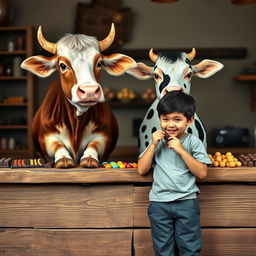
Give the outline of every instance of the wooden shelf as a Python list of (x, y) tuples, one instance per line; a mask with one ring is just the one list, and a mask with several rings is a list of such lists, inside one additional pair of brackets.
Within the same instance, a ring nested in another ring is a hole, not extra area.
[(8, 130), (6, 129), (11, 130), (21, 130), (28, 129), (28, 125), (0, 125), (0, 130)]
[[(196, 48), (195, 46), (196, 50), (196, 58), (203, 58), (224, 59), (222, 58), (231, 59), (241, 59), (246, 57), (247, 55), (247, 49), (244, 47), (234, 47), (228, 48), (230, 47), (222, 48)], [(150, 46), (149, 48), (139, 49), (115, 49), (115, 51), (119, 51), (120, 53), (125, 54), (129, 56), (131, 56), (136, 59), (149, 59), (149, 54)], [(154, 46), (154, 51), (155, 53), (164, 52), (190, 52), (192, 48), (155, 48)]]
[(15, 51), (0, 51), (0, 55), (26, 55), (26, 51), (24, 50), (19, 50)]
[(26, 102), (22, 103), (0, 103), (0, 107), (21, 107), (22, 106), (27, 107), (28, 105), (28, 103), (24, 103)]
[[(34, 113), (35, 103), (35, 78), (31, 72), (25, 72), (20, 76), (0, 76), (0, 90), (6, 90), (5, 98), (9, 98), (19, 96), (26, 98), (26, 102), (14, 103), (0, 103), (1, 113), (0, 119), (5, 120), (7, 114), (8, 116), (8, 120), (16, 120), (16, 113), (19, 107), (19, 115), (21, 119), (27, 121), (22, 123), (17, 121), (17, 125), (4, 124), (0, 125), (0, 129), (2, 133), (1, 137), (6, 136), (7, 133), (9, 137), (14, 137), (18, 141), (22, 141), (22, 145), (19, 145), (23, 148), (27, 147), (28, 149), (24, 152), (22, 151), (17, 154), (14, 152), (10, 152), (11, 155), (33, 156), (35, 153), (33, 140), (31, 134), (31, 125)], [(6, 49), (1, 48), (0, 54), (1, 60), (5, 65), (8, 63), (13, 63), (15, 57), (25, 58), (33, 55), (34, 51), (34, 46), (35, 32), (33, 25), (17, 27), (0, 27), (1, 42), (6, 45), (11, 38), (16, 44), (13, 52)], [(19, 95), (15, 95), (16, 88), (20, 91)], [(18, 45), (19, 39), (22, 45)], [(15, 121), (11, 122), (15, 124)], [(1, 152), (2, 155), (5, 152)]]
[(250, 81), (248, 82), (256, 81), (256, 75), (241, 75), (237, 77), (236, 76), (236, 81)]
[(149, 103), (147, 103), (141, 100), (136, 100), (127, 102), (115, 101), (110, 101), (109, 103), (111, 107), (116, 108), (145, 108), (150, 106), (153, 102), (153, 101)]
[(25, 80), (29, 78), (26, 76), (16, 76), (18, 77), (12, 76), (0, 76), (0, 80)]
[(18, 32), (22, 32), (23, 30), (23, 32), (27, 30), (27, 27), (12, 27), (6, 26), (8, 27), (0, 27), (0, 32), (11, 32), (9, 31), (13, 32), (17, 31)]
[(250, 82), (251, 88), (251, 107), (252, 111), (256, 111), (256, 75), (241, 75), (237, 77), (236, 76), (235, 81), (240, 82)]

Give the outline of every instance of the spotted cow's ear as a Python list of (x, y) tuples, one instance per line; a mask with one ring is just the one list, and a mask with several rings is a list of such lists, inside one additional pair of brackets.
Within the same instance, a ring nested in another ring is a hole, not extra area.
[(25, 69), (32, 72), (33, 73), (38, 76), (43, 77), (47, 77), (49, 76), (56, 70), (57, 56), (49, 57), (48, 58), (43, 56), (33, 56), (24, 60), (21, 65), (21, 68)]
[(137, 63), (137, 65), (135, 67), (131, 68), (125, 72), (139, 79), (144, 80), (152, 78), (152, 74), (153, 68), (148, 66), (143, 63), (139, 62), (141, 63)]
[(193, 66), (194, 76), (196, 76), (202, 78), (207, 78), (213, 75), (224, 67), (224, 65), (219, 62), (212, 60), (206, 59)]
[(135, 66), (136, 66), (136, 62), (130, 57), (129, 56), (117, 53), (107, 56), (103, 56), (103, 58), (101, 62), (101, 67), (107, 72), (111, 75), (112, 75), (116, 76), (121, 75), (127, 71), (125, 70), (127, 70)]

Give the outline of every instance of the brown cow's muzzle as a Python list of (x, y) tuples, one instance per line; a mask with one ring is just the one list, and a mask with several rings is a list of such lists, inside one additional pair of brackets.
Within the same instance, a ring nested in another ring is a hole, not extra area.
[(89, 106), (94, 105), (98, 102), (100, 98), (102, 93), (101, 89), (99, 85), (89, 85), (91, 86), (85, 85), (87, 86), (80, 85), (77, 89), (77, 96), (79, 100), (79, 104), (83, 106)]

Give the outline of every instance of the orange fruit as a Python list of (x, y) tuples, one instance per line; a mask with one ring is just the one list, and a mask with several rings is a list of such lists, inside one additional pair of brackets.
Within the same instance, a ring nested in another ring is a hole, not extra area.
[(218, 167), (219, 166), (219, 162), (218, 161), (214, 161), (213, 165), (214, 167)]
[(226, 167), (226, 163), (224, 162), (220, 162), (220, 165), (218, 166), (222, 167)]
[(242, 164), (239, 160), (238, 162), (237, 160), (236, 165), (238, 167), (242, 166)]
[(231, 166), (232, 168), (236, 166), (235, 162), (232, 161), (228, 164), (230, 164), (230, 168)]

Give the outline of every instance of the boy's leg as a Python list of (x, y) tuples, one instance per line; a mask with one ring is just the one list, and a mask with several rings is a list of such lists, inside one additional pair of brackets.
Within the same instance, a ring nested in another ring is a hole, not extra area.
[(148, 215), (150, 220), (151, 228), (151, 232), (154, 250), (155, 250), (155, 255), (158, 256), (174, 256), (174, 222), (171, 216), (170, 211), (171, 213), (171, 209), (170, 203), (160, 202), (150, 202), (148, 210)]
[(175, 227), (175, 237), (179, 253), (179, 255), (184, 256), (199, 256), (202, 246), (201, 232), (200, 219), (200, 210), (199, 205), (197, 199), (191, 199), (187, 200), (177, 201), (175, 202), (177, 217)]

